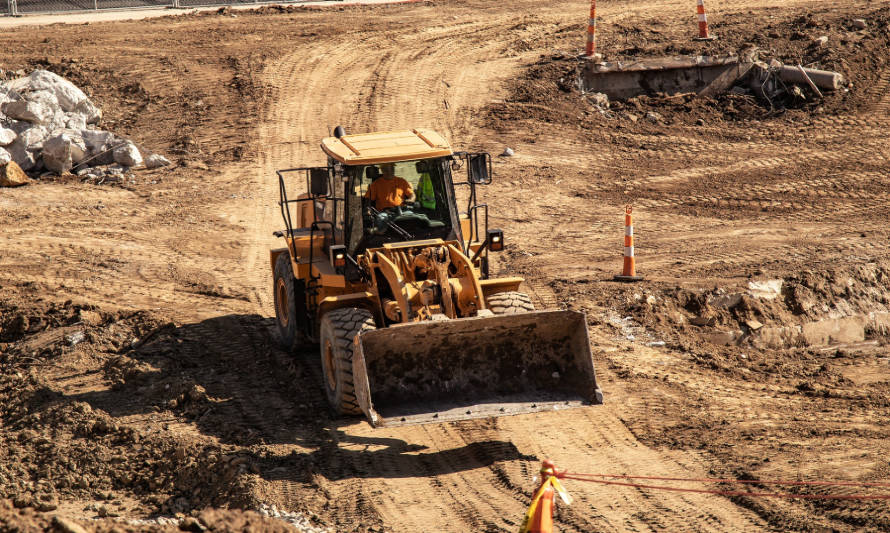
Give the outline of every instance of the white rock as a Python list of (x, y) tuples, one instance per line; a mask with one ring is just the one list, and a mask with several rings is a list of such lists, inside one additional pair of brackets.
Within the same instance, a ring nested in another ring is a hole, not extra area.
[(32, 169), (36, 166), (36, 159), (33, 153), (27, 150), (26, 146), (19, 140), (17, 140), (5, 148), (10, 154), (12, 158), (24, 171), (28, 171)]
[(147, 169), (153, 169), (170, 165), (171, 163), (167, 158), (159, 154), (152, 154), (145, 158), (145, 165)]
[(128, 142), (114, 149), (113, 153), (114, 161), (126, 167), (134, 167), (142, 165), (143, 159), (137, 147), (132, 142)]
[(73, 111), (84, 116), (87, 124), (96, 124), (102, 119), (102, 111), (89, 100), (84, 100), (77, 105)]
[(610, 106), (610, 101), (608, 95), (601, 93), (592, 93), (587, 95), (591, 103), (603, 109), (608, 109)]
[(659, 122), (664, 118), (659, 113), (653, 112), (652, 113), (651, 111), (646, 113), (646, 119), (653, 123), (657, 123)]
[(818, 46), (823, 46), (827, 44), (829, 40), (829, 36), (821, 36), (813, 40), (813, 45)]
[(779, 279), (772, 279), (774, 280), (753, 281), (749, 281), (748, 286), (751, 295), (755, 297), (770, 300), (774, 299), (781, 295), (783, 284), (783, 280)]
[(78, 113), (72, 113), (65, 113), (65, 126), (67, 129), (79, 131), (87, 128), (87, 124), (85, 116)]
[(6, 146), (10, 144), (16, 140), (17, 136), (16, 132), (11, 129), (3, 127), (0, 127), (0, 146)]
[(40, 90), (44, 90), (52, 93), (63, 110), (67, 112), (72, 112), (81, 103), (88, 100), (87, 96), (77, 87), (67, 80), (51, 72), (44, 70), (35, 70), (29, 76), (31, 89), (36, 91)]
[(86, 153), (86, 148), (82, 140), (68, 133), (63, 133), (51, 137), (45, 141), (42, 153), (43, 161), (47, 169), (60, 174), (71, 170), (73, 164), (83, 160)]
[(88, 149), (91, 151), (108, 149), (115, 141), (115, 137), (113, 133), (102, 130), (82, 129), (79, 134), (84, 140)]
[(14, 101), (19, 99), (17, 94), (5, 88), (3, 84), (0, 84), (0, 105), (9, 102)]
[(509, 147), (506, 147), (501, 155), (503, 157), (510, 157), (514, 155), (515, 153), (513, 149)]
[(88, 152), (87, 156), (91, 159), (90, 164), (95, 166), (109, 164), (114, 161), (112, 150), (117, 140), (115, 136), (110, 131), (82, 129), (80, 134), (86, 145)]
[(13, 119), (39, 124), (44, 123), (53, 117), (53, 110), (44, 103), (37, 101), (19, 100), (5, 103), (0, 106), (0, 111)]
[(30, 151), (37, 151), (43, 148), (43, 143), (49, 135), (47, 128), (41, 125), (34, 125), (18, 133), (18, 140)]
[(60, 106), (59, 102), (55, 95), (52, 92), (44, 90), (37, 90), (27, 93), (25, 93), (24, 98), (26, 101), (43, 103), (54, 111)]
[(12, 161), (12, 157), (10, 153), (5, 149), (4, 148), (0, 148), (0, 166), (4, 166), (11, 161)]
[(51, 134), (59, 133), (59, 129), (60, 130), (66, 129), (68, 118), (65, 112), (59, 111), (47, 122), (46, 127), (47, 131)]

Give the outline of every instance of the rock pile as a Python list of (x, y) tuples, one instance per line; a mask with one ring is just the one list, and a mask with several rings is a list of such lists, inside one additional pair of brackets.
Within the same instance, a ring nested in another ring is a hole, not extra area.
[(115, 164), (124, 170), (135, 167), (157, 168), (171, 163), (162, 156), (154, 154), (144, 158), (139, 148), (129, 140), (98, 128), (103, 113), (86, 95), (82, 90), (64, 78), (45, 70), (35, 70), (28, 76), (0, 83), (0, 167), (16, 166), (33, 175), (48, 171), (60, 174), (73, 171), (81, 175), (89, 174), (94, 177), (105, 172), (96, 168)]

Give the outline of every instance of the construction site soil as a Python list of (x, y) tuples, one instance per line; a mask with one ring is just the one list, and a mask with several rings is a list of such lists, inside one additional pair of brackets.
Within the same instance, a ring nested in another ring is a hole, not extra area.
[[(599, 47), (608, 59), (685, 54), (739, 53), (756, 45), (762, 58), (842, 72), (851, 84), (819, 101), (812, 94), (782, 110), (748, 96), (649, 96), (613, 103), (608, 113), (600, 113), (576, 84), (588, 2), (458, 0), (371, 7), (277, 8), (174, 16), (142, 21), (18, 28), (0, 33), (0, 67), (7, 70), (47, 68), (76, 82), (105, 112), (104, 126), (177, 161), (174, 167), (137, 173), (115, 186), (83, 183), (76, 178), (43, 179), (0, 193), (0, 531), (177, 529), (161, 517), (186, 517), (179, 527), (195, 530), (284, 530), (292, 526), (255, 512), (276, 507), (329, 531), (516, 531), (532, 496), (535, 472), (545, 457), (575, 472), (697, 478), (886, 481), (890, 478), (890, 206), (890, 1), (745, 0), (708, 7), (716, 42), (694, 43), (694, 15), (687, 1), (599, 2)], [(373, 429), (362, 420), (333, 420), (325, 407), (316, 348), (285, 354), (274, 339), (269, 251), (281, 226), (275, 169), (324, 162), (317, 142), (339, 123), (350, 132), (432, 126), (460, 149), (515, 150), (515, 156), (495, 158), (495, 182), (482, 193), (509, 244), (495, 270), (522, 275), (538, 307), (586, 310), (605, 406), (433, 425)], [(566, 481), (575, 502), (556, 511), (558, 531), (887, 531), (890, 527), (888, 500), (806, 500), (683, 493)], [(630, 286), (610, 281), (621, 268), (624, 204), (634, 205), (638, 268), (647, 281)], [(875, 488), (805, 486), (809, 495), (879, 494)], [(770, 491), (773, 487), (720, 483), (684, 487)]]

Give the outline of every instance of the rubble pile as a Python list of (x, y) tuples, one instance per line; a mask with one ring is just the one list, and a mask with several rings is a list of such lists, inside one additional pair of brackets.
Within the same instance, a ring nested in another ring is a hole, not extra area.
[(0, 83), (0, 182), (0, 186), (12, 186), (24, 184), (20, 170), (36, 177), (46, 172), (58, 174), (73, 173), (88, 179), (112, 181), (121, 179), (128, 170), (135, 167), (156, 168), (170, 164), (169, 160), (158, 154), (146, 154), (129, 140), (98, 128), (103, 113), (82, 90), (66, 79), (46, 70), (34, 70), (30, 75)]

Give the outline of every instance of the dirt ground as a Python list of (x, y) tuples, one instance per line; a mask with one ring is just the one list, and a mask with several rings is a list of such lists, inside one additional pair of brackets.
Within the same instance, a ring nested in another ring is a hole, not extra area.
[[(586, 1), (441, 1), (396, 6), (300, 8), (194, 14), (144, 20), (9, 29), (0, 32), (0, 69), (48, 68), (81, 85), (106, 112), (103, 125), (177, 161), (174, 168), (136, 172), (134, 180), (113, 186), (86, 184), (75, 178), (44, 179), (0, 194), (0, 531), (37, 531), (65, 519), (99, 530), (172, 527), (138, 520), (176, 516), (194, 518), (183, 527), (233, 530), (283, 528), (282, 522), (240, 511), (276, 506), (331, 531), (515, 531), (532, 496), (534, 474), (545, 457), (576, 472), (651, 476), (873, 481), (890, 480), (890, 230), (890, 1), (746, 0), (709, 4), (714, 43), (696, 43), (693, 4), (682, 0), (600, 1), (600, 49), (609, 58), (741, 51), (756, 45), (763, 57), (842, 71), (853, 84), (821, 101), (799, 102), (781, 111), (742, 95), (706, 99), (654, 96), (613, 104), (609, 117), (598, 112), (574, 84), (587, 13)], [(496, 269), (523, 275), (537, 306), (586, 310), (605, 406), (446, 424), (374, 430), (359, 420), (333, 420), (325, 409), (316, 353), (286, 354), (274, 342), (269, 250), (281, 225), (275, 169), (323, 162), (318, 141), (339, 123), (351, 131), (433, 126), (459, 149), (516, 150), (512, 158), (495, 157), (495, 181), (483, 194), (509, 244)], [(890, 527), (888, 501), (793, 500), (678, 493), (568, 481), (574, 504), (557, 510), (558, 531), (887, 531)], [(638, 268), (648, 281), (632, 286), (611, 282), (621, 265), (624, 204), (634, 204)], [(811, 487), (810, 494), (878, 493), (850, 487)], [(738, 484), (709, 484), (704, 488), (743, 490)], [(855, 17), (868, 20), (866, 31), (853, 28)], [(810, 44), (822, 34), (830, 37), (822, 48)]]

